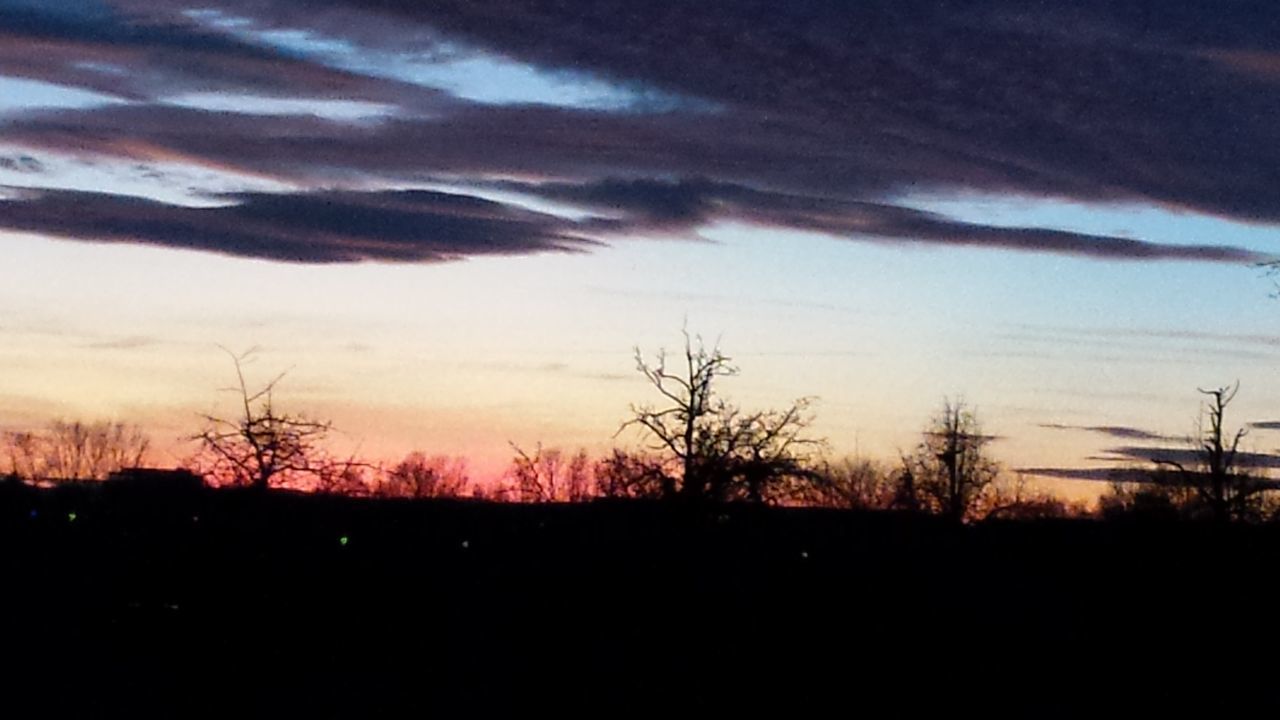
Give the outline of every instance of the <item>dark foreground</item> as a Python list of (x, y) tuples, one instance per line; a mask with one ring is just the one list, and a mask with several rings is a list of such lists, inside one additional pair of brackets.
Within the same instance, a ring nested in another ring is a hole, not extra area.
[(588, 712), (605, 718), (651, 712), (674, 716), (742, 710), (904, 716), (934, 713), (1100, 716), (1121, 712), (1201, 711), (1208, 716), (1267, 714), (1280, 707), (1277, 574), (1280, 546), (1278, 529), (1068, 522), (952, 528), (925, 518), (818, 511), (738, 508), (696, 512), (641, 504), (522, 506), (442, 502), (414, 503), (220, 492), (168, 496), (75, 489), (52, 492), (10, 486), (0, 490), (0, 550), (6, 707), (33, 708), (13, 717), (104, 717), (141, 709), (163, 716), (378, 717), (444, 709), (474, 714), (490, 710)]

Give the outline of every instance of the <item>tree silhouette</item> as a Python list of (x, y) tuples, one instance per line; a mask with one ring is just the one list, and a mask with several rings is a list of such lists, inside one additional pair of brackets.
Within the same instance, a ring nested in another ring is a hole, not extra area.
[(737, 375), (739, 371), (717, 347), (707, 348), (700, 337), (694, 338), (684, 331), (684, 350), (677, 367), (670, 367), (665, 349), (658, 352), (653, 362), (646, 361), (638, 347), (635, 352), (637, 369), (663, 398), (665, 405), (631, 405), (632, 416), (618, 431), (637, 426), (650, 441), (649, 450), (659, 454), (667, 467), (666, 477), (660, 484), (667, 496), (697, 501), (742, 499), (757, 502), (786, 500), (797, 493), (800, 486), (817, 478), (808, 465), (808, 451), (822, 443), (802, 436), (812, 420), (808, 413), (810, 399), (800, 399), (784, 410), (745, 412), (718, 396), (716, 379)]
[(8, 433), (5, 438), (10, 474), (28, 480), (76, 479), (83, 480), (103, 480), (113, 472), (142, 465), (150, 446), (150, 439), (136, 426), (120, 422), (54, 421), (42, 431)]
[(880, 462), (860, 457), (847, 457), (840, 461), (825, 464), (819, 473), (820, 480), (812, 484), (805, 498), (806, 504), (822, 507), (868, 510), (880, 510), (892, 507), (897, 489), (891, 474)]
[(312, 420), (300, 415), (279, 412), (274, 403), (274, 389), (283, 377), (282, 373), (255, 392), (249, 389), (243, 373), (243, 363), (252, 354), (252, 350), (239, 355), (229, 352), (235, 367), (237, 386), (231, 389), (239, 394), (241, 415), (228, 419), (206, 414), (206, 428), (190, 438), (200, 443), (200, 451), (195, 460), (196, 468), (216, 484), (246, 485), (261, 490), (286, 481), (294, 482), (302, 480), (323, 484), (336, 479), (349, 479), (351, 468), (358, 464), (351, 460), (337, 461), (327, 455), (324, 444), (332, 428), (331, 422)]
[(369, 496), (373, 494), (377, 479), (375, 467), (351, 458), (344, 461), (330, 460), (315, 463), (316, 471), (311, 474), (310, 487), (318, 492), (347, 496)]
[(425, 498), (460, 497), (465, 494), (471, 483), (464, 459), (441, 456), (429, 457), (420, 452), (412, 452), (387, 472), (384, 481), (383, 493), (395, 497)]
[(972, 519), (979, 513), (999, 472), (999, 466), (985, 454), (985, 447), (993, 438), (983, 433), (975, 411), (960, 400), (953, 401), (944, 398), (942, 406), (923, 431), (921, 442), (911, 454), (903, 456), (903, 470), (899, 505), (912, 506), (946, 516), (956, 522)]
[(581, 450), (566, 459), (564, 454), (557, 448), (545, 449), (539, 442), (532, 456), (516, 445), (511, 444), (515, 453), (510, 471), (515, 490), (522, 502), (581, 502), (588, 498), (592, 489), (590, 460), (585, 450)]
[(1086, 504), (1078, 502), (1069, 502), (1055, 495), (1034, 487), (1025, 475), (1020, 473), (1011, 478), (1007, 475), (1000, 476), (991, 485), (980, 512), (982, 521), (1002, 519), (1023, 521), (1054, 518), (1085, 517), (1091, 514)]
[(667, 471), (662, 457), (650, 453), (630, 452), (615, 447), (610, 454), (596, 463), (592, 472), (595, 482), (595, 491), (598, 496), (608, 498), (655, 499), (674, 496), (676, 492), (675, 479)]
[[(1169, 520), (1185, 518), (1191, 514), (1195, 499), (1195, 490), (1184, 483), (1176, 468), (1159, 465), (1154, 471), (1149, 473), (1149, 481), (1142, 482), (1129, 479), (1116, 479), (1109, 482), (1107, 490), (1098, 499), (1098, 516), (1104, 519), (1113, 520), (1131, 518), (1140, 518), (1146, 520)], [(1125, 468), (1117, 474), (1126, 478), (1131, 477), (1127, 471), (1137, 468)]]
[(813, 484), (821, 482), (821, 474), (812, 468), (811, 451), (824, 443), (802, 436), (812, 420), (808, 412), (811, 400), (803, 397), (784, 410), (768, 410), (746, 413), (726, 404), (717, 418), (718, 432), (708, 433), (709, 442), (703, 451), (708, 461), (704, 464), (709, 480), (709, 496), (718, 499), (746, 500), (752, 502), (783, 502), (803, 499)]
[(1194, 490), (1196, 503), (1202, 507), (1212, 519), (1220, 522), (1255, 519), (1261, 515), (1265, 492), (1275, 485), (1241, 468), (1238, 462), (1239, 445), (1247, 432), (1243, 427), (1231, 433), (1224, 426), (1226, 409), (1234, 399), (1239, 389), (1238, 383), (1214, 389), (1197, 389), (1209, 399), (1202, 407), (1201, 421), (1195, 448), (1197, 464), (1189, 468), (1173, 459), (1155, 458), (1154, 463), (1176, 470), (1177, 481)]

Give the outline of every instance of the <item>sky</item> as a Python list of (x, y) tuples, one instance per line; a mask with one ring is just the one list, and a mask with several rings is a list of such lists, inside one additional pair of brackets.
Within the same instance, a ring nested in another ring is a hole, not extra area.
[(633, 357), (680, 346), (682, 326), (718, 345), (742, 369), (722, 390), (743, 407), (775, 407), (816, 396), (814, 433), (842, 453), (891, 458), (911, 446), (944, 397), (962, 397), (980, 416), (998, 459), (1077, 497), (1097, 492), (1096, 479), (1180, 447), (1196, 431), (1201, 389), (1241, 383), (1227, 420), (1249, 428), (1250, 462), (1274, 466), (1280, 426), (1280, 303), (1261, 264), (1280, 256), (1280, 10), (1263, 3), (1073, 2), (1070, 7), (1009, 2), (633, 2), (332, 0), (284, 1), (0, 0), (0, 428), (30, 428), (60, 417), (140, 422), (154, 436), (158, 463), (181, 462), (203, 414), (228, 412), (234, 370), (226, 353), (252, 350), (251, 384), (287, 372), (276, 397), (296, 411), (334, 420), (339, 447), (390, 460), (412, 450), (470, 457), (479, 474), (500, 472), (515, 444), (603, 450), (638, 438), (615, 434), (632, 404), (653, 400)]

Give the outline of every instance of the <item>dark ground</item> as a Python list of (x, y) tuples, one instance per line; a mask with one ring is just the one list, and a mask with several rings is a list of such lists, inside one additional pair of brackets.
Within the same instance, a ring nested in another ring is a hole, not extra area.
[(380, 501), (223, 491), (169, 496), (77, 487), (44, 492), (11, 485), (0, 489), (0, 563), (5, 661), (0, 687), (22, 717), (116, 717), (139, 708), (163, 716), (375, 717), (444, 709), (473, 714), (491, 710), (587, 712), (600, 716), (778, 710), (780, 714), (1097, 716), (1165, 711), (1209, 716), (1272, 715), (1280, 708), (1277, 575), (1280, 528), (1218, 528), (1188, 525), (1067, 521), (954, 528), (925, 517), (739, 507), (696, 511), (641, 504), (550, 506)]

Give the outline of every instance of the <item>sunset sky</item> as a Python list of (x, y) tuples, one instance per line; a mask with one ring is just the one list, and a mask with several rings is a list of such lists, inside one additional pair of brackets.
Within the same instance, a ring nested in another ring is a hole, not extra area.
[[(24, 429), (59, 417), (138, 421), (156, 438), (158, 464), (180, 462), (203, 413), (228, 411), (233, 368), (221, 347), (255, 351), (248, 379), (261, 383), (287, 369), (277, 399), (290, 408), (336, 422), (339, 445), (379, 459), (414, 451), (469, 456), (481, 474), (500, 471), (513, 443), (599, 450), (637, 438), (614, 435), (632, 403), (651, 400), (632, 353), (679, 346), (682, 325), (721, 347), (743, 371), (723, 391), (745, 407), (769, 407), (816, 395), (814, 434), (828, 439), (834, 452), (889, 458), (909, 447), (944, 396), (963, 396), (979, 413), (1004, 466), (1062, 478), (1140, 462), (1195, 430), (1200, 388), (1241, 382), (1231, 424), (1255, 423), (1244, 444), (1269, 466), (1280, 440), (1280, 302), (1259, 263), (1280, 255), (1280, 11), (1267, 4), (939, 2), (594, 2), (457, 0), (0, 1), (0, 429)], [(1088, 496), (1098, 485), (1061, 483), (1066, 492)]]

